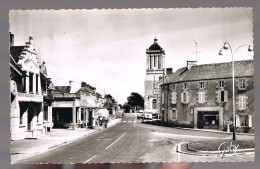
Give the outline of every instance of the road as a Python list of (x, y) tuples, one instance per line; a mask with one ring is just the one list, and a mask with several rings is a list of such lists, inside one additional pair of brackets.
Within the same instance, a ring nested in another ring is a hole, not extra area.
[[(133, 114), (126, 114), (122, 120), (122, 122), (94, 134), (80, 139), (76, 141), (54, 149), (42, 154), (39, 154), (27, 159), (19, 161), (19, 164), (33, 164), (50, 163), (54, 164), (75, 163), (101, 163), (126, 162), (130, 163), (153, 162), (170, 162), (179, 160), (180, 156), (177, 157), (176, 150), (176, 145), (181, 142), (185, 141), (206, 139), (227, 138), (231, 137), (222, 133), (210, 133), (198, 131), (183, 130), (147, 124), (140, 123)], [(194, 157), (188, 157), (190, 159), (194, 159)], [(187, 156), (184, 156), (185, 160)]]

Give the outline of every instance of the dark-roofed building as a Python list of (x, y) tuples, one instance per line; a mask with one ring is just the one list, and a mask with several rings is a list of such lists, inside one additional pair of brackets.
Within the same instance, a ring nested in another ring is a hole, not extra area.
[[(233, 120), (232, 83), (232, 63), (230, 62), (196, 65), (196, 62), (187, 61), (187, 66), (179, 69), (175, 72), (165, 78), (161, 83), (161, 105), (160, 109), (162, 116), (162, 120), (166, 123), (172, 123), (197, 128), (209, 129), (226, 130), (227, 126), (226, 124)], [(236, 122), (237, 130), (243, 132), (253, 132), (254, 128), (254, 82), (253, 75), (254, 73), (253, 60), (234, 61), (235, 71), (235, 78)]]

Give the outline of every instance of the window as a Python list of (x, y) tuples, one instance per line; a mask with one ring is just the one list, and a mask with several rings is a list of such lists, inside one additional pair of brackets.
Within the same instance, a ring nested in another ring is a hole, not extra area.
[(219, 82), (218, 80), (219, 86), (220, 88), (224, 88), (224, 82), (225, 81), (221, 80)]
[(236, 115), (236, 126), (239, 127), (250, 127), (251, 129), (252, 125), (252, 115)]
[(205, 87), (205, 82), (199, 82), (199, 89), (204, 89)]
[(170, 88), (173, 90), (176, 90), (176, 84), (171, 84)]
[(188, 89), (188, 83), (183, 83), (183, 89), (186, 90)]
[(218, 88), (222, 89), (226, 87), (226, 81), (224, 80), (220, 80), (216, 81), (216, 88)]
[(44, 121), (48, 121), (48, 106), (44, 106), (43, 119)]
[(150, 54), (150, 60), (149, 58), (150, 64), (150, 68), (148, 69), (152, 69), (152, 56)]
[(38, 93), (38, 77), (39, 77), (36, 73), (36, 93)]
[(28, 77), (24, 76), (23, 79), (23, 92), (26, 92), (26, 78)]
[(246, 90), (248, 83), (247, 85), (247, 80), (245, 79), (239, 79), (237, 83), (239, 91), (240, 90)]
[(247, 96), (243, 95), (239, 95), (241, 96), (238, 96), (238, 110), (245, 110), (246, 108), (246, 104)]
[(198, 103), (205, 103), (205, 92), (198, 92)]
[(154, 55), (154, 67), (156, 67), (156, 55)]
[(29, 92), (32, 93), (33, 93), (33, 73), (29, 73)]
[(170, 113), (170, 120), (177, 120), (177, 116), (176, 109), (172, 109)]
[(187, 92), (183, 92), (182, 94), (181, 92), (181, 102), (184, 103), (188, 103), (189, 101), (189, 97)]
[(227, 91), (217, 91), (216, 94), (217, 92), (216, 96), (217, 98), (217, 102), (220, 103), (227, 102)]
[(154, 99), (152, 101), (152, 109), (156, 109), (158, 107), (156, 105), (157, 101), (158, 100)]
[(176, 104), (177, 100), (176, 102), (176, 95), (177, 95), (175, 91), (172, 91), (171, 96), (171, 102), (172, 104)]

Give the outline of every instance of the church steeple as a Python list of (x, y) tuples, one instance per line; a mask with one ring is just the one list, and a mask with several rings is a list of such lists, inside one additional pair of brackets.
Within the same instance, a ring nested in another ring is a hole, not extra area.
[(147, 64), (146, 69), (147, 71), (156, 70), (163, 70), (164, 68), (164, 58), (165, 52), (162, 47), (158, 44), (158, 40), (155, 35), (154, 42), (146, 51), (146, 56)]

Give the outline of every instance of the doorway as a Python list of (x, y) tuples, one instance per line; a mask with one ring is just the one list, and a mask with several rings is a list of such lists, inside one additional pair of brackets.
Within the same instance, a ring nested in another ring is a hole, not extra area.
[(198, 111), (198, 121), (197, 125), (198, 125), (197, 127), (201, 129), (219, 129), (219, 111)]

